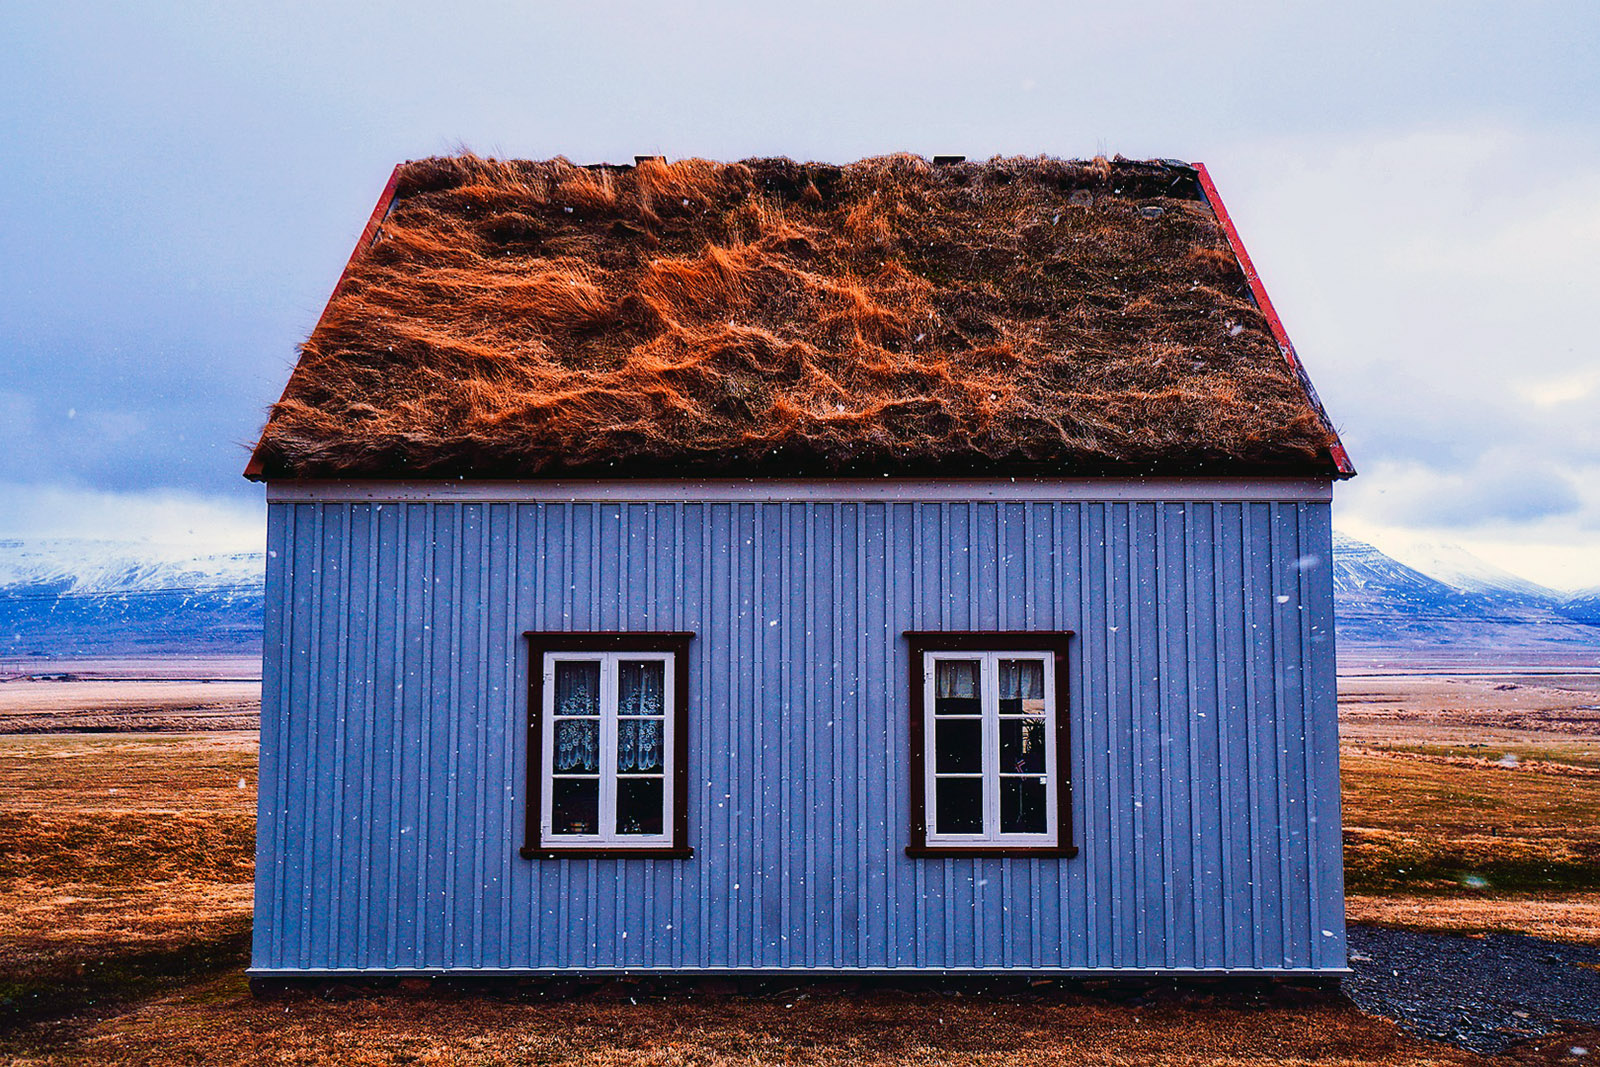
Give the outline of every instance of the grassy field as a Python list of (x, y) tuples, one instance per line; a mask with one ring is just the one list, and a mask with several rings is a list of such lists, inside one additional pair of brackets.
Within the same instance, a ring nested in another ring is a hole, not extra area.
[[(1133, 1001), (1049, 984), (995, 995), (978, 989), (910, 991), (822, 983), (750, 993), (660, 993), (643, 984), (618, 982), (573, 1000), (550, 1000), (538, 987), (486, 996), (409, 989), (325, 998), (309, 993), (254, 999), (243, 982), (251, 893), (255, 752), (253, 733), (0, 734), (0, 1064), (171, 1064), (269, 1061), (306, 1064), (623, 1063), (678, 1064), (797, 1063), (1407, 1064), (1484, 1062), (1448, 1047), (1420, 1042), (1336, 999), (1281, 990), (1260, 994), (1155, 993)], [(1473, 719), (1489, 715), (1495, 684), (1395, 683), (1401, 700), (1373, 699), (1381, 683), (1363, 681), (1345, 718), (1344, 782), (1351, 917), (1425, 928), (1521, 930), (1554, 937), (1600, 940), (1600, 737), (1588, 728), (1581, 689), (1544, 698), (1515, 689), (1523, 728), (1497, 726), (1491, 741), (1469, 741)], [(1521, 1049), (1512, 1060), (1557, 1063), (1556, 1043)]]
[(247, 939), (253, 865), (256, 742), (253, 733), (148, 735), (0, 735), (0, 906), (0, 1019), (55, 1014), (207, 968), (207, 962), (236, 967)]
[(1137, 1002), (1058, 992), (1003, 996), (812, 986), (756, 995), (705, 994), (654, 996), (616, 987), (565, 1002), (529, 1003), (505, 996), (394, 993), (331, 1001), (303, 994), (281, 1000), (254, 1000), (232, 979), (189, 985), (182, 994), (145, 1002), (122, 1015), (74, 1031), (70, 1050), (61, 1043), (27, 1050), (17, 1062), (149, 1065), (271, 1062), (303, 1064), (500, 1064), (668, 1065), (795, 1064), (904, 1065), (964, 1064), (1015, 1067), (1048, 1064), (1167, 1065), (1414, 1065), (1479, 1063), (1469, 1054), (1408, 1038), (1389, 1022), (1370, 1018), (1332, 997), (1308, 1001), (1285, 994), (1153, 997)]
[(1347, 907), (1350, 919), (1437, 930), (1504, 930), (1600, 944), (1600, 675), (1546, 675), (1445, 678), (1398, 676), (1341, 680), (1341, 724)]

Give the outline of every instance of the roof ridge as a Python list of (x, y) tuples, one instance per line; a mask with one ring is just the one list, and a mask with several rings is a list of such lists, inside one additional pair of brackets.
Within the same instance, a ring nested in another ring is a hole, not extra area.
[(985, 162), (939, 163), (903, 153), (839, 165), (772, 158), (723, 163), (642, 158), (632, 165), (435, 157), (396, 166), (251, 456), (246, 477), (643, 475), (653, 470), (715, 474), (1323, 473), (1344, 477), (1354, 472), (1203, 166), (1168, 160), (997, 157)]

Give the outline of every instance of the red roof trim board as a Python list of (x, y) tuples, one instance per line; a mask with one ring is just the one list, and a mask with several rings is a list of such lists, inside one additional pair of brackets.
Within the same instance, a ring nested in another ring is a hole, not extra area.
[[(354, 264), (375, 241), (380, 227), (392, 209), (400, 176), (405, 163), (395, 166), (333, 289), (313, 330), (313, 335), (344, 286)], [(258, 442), (244, 471), (244, 477), (251, 480), (264, 480), (264, 467), (261, 454), (262, 444)], [(301, 371), (298, 360), (280, 396), (280, 402), (290, 395), (295, 376)]]
[(1356, 471), (1303, 366), (1272, 303), (1231, 218), (1204, 164), (1196, 162), (1189, 164), (1195, 171), (1205, 197), (1222, 226), (1254, 297), (1286, 359), (1333, 439), (1330, 450), (1341, 478), (1355, 476)]

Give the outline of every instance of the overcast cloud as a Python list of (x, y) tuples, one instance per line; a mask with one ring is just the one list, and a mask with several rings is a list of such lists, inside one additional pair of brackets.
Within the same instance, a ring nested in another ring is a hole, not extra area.
[(843, 161), (888, 151), (1156, 156), (1206, 161), (1362, 474), (1338, 490), (1339, 525), (1380, 542), (1453, 541), (1533, 580), (1564, 587), (1600, 584), (1600, 331), (1600, 9), (1591, 4), (1228, 4), (1223, 13), (1192, 4), (818, 4), (764, 13), (755, 5), (388, 4), (381, 6), (22, 3), (0, 7), (0, 535), (188, 529), (229, 549), (259, 526), (261, 489), (239, 479), (247, 452), (393, 163), (466, 145), (485, 154), (623, 161), (641, 153), (728, 158), (770, 154)]

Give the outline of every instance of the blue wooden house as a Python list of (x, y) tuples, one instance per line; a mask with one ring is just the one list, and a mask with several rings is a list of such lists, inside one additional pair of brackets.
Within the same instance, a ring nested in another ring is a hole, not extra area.
[(641, 158), (631, 167), (441, 158), (398, 167), (267, 425), (246, 474), (267, 484), (269, 549), (253, 975), (266, 976), (664, 972), (1335, 974), (1345, 969), (1330, 534), (1332, 484), (1353, 472), (1202, 166), (1172, 162), (894, 157), (837, 166), (760, 159), (731, 164)]

